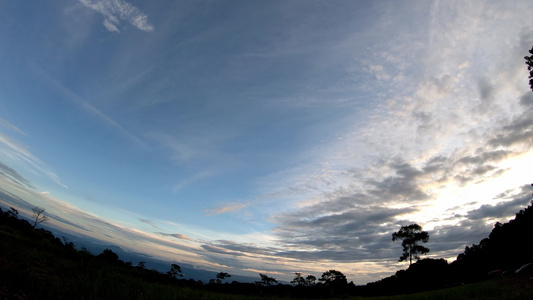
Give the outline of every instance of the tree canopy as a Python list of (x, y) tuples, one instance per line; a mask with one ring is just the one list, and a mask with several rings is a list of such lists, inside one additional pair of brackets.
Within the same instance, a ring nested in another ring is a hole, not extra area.
[(408, 259), (411, 266), (413, 258), (420, 259), (419, 254), (424, 254), (429, 252), (429, 249), (419, 244), (421, 242), (426, 243), (429, 239), (429, 235), (427, 231), (422, 231), (422, 227), (417, 224), (413, 224), (401, 227), (400, 230), (392, 234), (392, 241), (402, 240), (403, 253), (399, 259), (399, 263)]
[(302, 273), (295, 273), (295, 278), (289, 283), (295, 284), (299, 286), (311, 286), (315, 284), (316, 278), (316, 277), (312, 275), (308, 275), (304, 278), (302, 275)]
[(168, 275), (173, 278), (183, 277), (181, 267), (178, 265), (173, 263), (172, 265), (171, 263), (171, 269), (167, 272), (167, 276)]
[(330, 270), (328, 271), (323, 273), (322, 276), (318, 280), (326, 285), (330, 285), (347, 284), (347, 280), (345, 275), (341, 272), (336, 270)]
[(215, 282), (218, 284), (222, 284), (223, 281), (227, 278), (231, 277), (231, 275), (226, 272), (219, 272), (216, 276), (217, 278)]

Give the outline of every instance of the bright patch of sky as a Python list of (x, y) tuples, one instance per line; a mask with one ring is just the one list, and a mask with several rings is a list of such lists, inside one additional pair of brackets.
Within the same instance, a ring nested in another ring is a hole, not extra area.
[(391, 234), (403, 225), (418, 222), (430, 231), (430, 257), (454, 258), (467, 246), (487, 236), (496, 221), (505, 222), (531, 201), (527, 166), (533, 163), (531, 148), (533, 140), (533, 92), (529, 90), (524, 57), (533, 44), (533, 4), (529, 1), (336, 1), (229, 1), (157, 2), (114, 0), (84, 0), (76, 1), (31, 2), (7, 1), (0, 3), (0, 198), (4, 207), (15, 206), (28, 213), (33, 205), (44, 207), (51, 217), (50, 226), (125, 247), (151, 256), (234, 274), (266, 273), (287, 281), (295, 271), (319, 275), (324, 271), (337, 268), (359, 285), (391, 274), (405, 266), (396, 262), (402, 247), (391, 242)]

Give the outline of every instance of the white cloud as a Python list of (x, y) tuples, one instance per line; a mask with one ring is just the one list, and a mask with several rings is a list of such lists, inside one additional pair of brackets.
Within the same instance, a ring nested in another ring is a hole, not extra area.
[(151, 32), (154, 30), (154, 26), (148, 22), (148, 18), (144, 13), (134, 6), (123, 0), (79, 0), (83, 5), (96, 11), (103, 15), (105, 19), (104, 20), (103, 25), (110, 31), (120, 32), (117, 26), (120, 24), (120, 20), (125, 20), (139, 29), (146, 32)]
[[(335, 143), (330, 143), (311, 165), (319, 166), (305, 175), (296, 174), (295, 178), (321, 178), (331, 183), (317, 190), (305, 189), (306, 198), (300, 208), (295, 206), (273, 218), (279, 226), (274, 232), (291, 247), (294, 240), (302, 248), (311, 246), (321, 250), (353, 249), (351, 259), (387, 258), (386, 243), (395, 227), (411, 221), (426, 222), (429, 216), (451, 217), (461, 211), (451, 207), (474, 201), (477, 208), (491, 201), (496, 191), (481, 191), (473, 198), (467, 193), (472, 187), (489, 185), (492, 180), (513, 175), (517, 186), (522, 184), (507, 165), (507, 161), (518, 158), (531, 148), (532, 138), (531, 108), (528, 104), (525, 68), (523, 61), (524, 40), (531, 36), (531, 30), (521, 31), (520, 17), (507, 18), (495, 12), (508, 10), (505, 4), (487, 3), (481, 10), (475, 5), (445, 5), (435, 4), (426, 32), (429, 42), (422, 47), (417, 43), (425, 41), (420, 34), (415, 41), (400, 37), (391, 40), (362, 64), (362, 70), (370, 74), (379, 89), (374, 111), (363, 121), (355, 116), (353, 126)], [(373, 231), (358, 224), (367, 215), (372, 216), (372, 220), (379, 220), (386, 239), (380, 239), (379, 230)], [(491, 229), (485, 223), (470, 235), (471, 243), (478, 242), (479, 232)], [(383, 207), (374, 207), (372, 211), (381, 215), (360, 214), (365, 206), (377, 203)], [(438, 250), (448, 253), (459, 248), (453, 243)], [(344, 257), (343, 250), (330, 254), (340, 260)], [(445, 240), (452, 242), (454, 231), (450, 230)], [(497, 217), (508, 218), (510, 211)], [(292, 190), (289, 186), (278, 190)], [(284, 178), (285, 182), (298, 182)], [(455, 224), (461, 219), (453, 219)]]

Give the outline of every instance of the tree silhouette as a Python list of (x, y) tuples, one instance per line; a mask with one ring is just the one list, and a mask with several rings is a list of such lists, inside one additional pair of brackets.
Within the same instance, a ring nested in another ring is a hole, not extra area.
[(336, 270), (330, 270), (328, 271), (323, 273), (321, 277), (318, 280), (326, 285), (339, 285), (343, 284), (343, 285), (347, 284), (347, 280), (345, 275), (341, 272)]
[(100, 253), (97, 257), (102, 259), (103, 260), (109, 262), (107, 263), (115, 264), (119, 262), (119, 256), (110, 249), (106, 248), (108, 249), (104, 249), (102, 253)]
[(424, 254), (429, 252), (431, 250), (417, 243), (421, 242), (426, 243), (429, 239), (429, 235), (427, 231), (422, 231), (422, 227), (417, 224), (412, 224), (410, 225), (401, 227), (400, 230), (392, 234), (392, 240), (395, 241), (399, 239), (402, 240), (403, 254), (399, 257), (399, 262), (407, 260), (408, 257), (410, 266), (413, 258), (420, 259), (419, 254)]
[(138, 268), (142, 270), (145, 270), (146, 268), (146, 262), (142, 261), (139, 261), (137, 265), (137, 269)]
[(308, 275), (307, 277), (306, 275), (305, 282), (305, 286), (312, 286), (314, 285), (316, 281), (316, 277), (312, 275)]
[(526, 64), (528, 68), (529, 74), (529, 84), (532, 91), (533, 91), (533, 46), (529, 51), (529, 54), (530, 52), (531, 56), (525, 56), (524, 59), (526, 60)]
[(33, 213), (33, 221), (32, 228), (35, 229), (37, 225), (43, 223), (47, 222), (49, 218), (45, 215), (44, 216), (45, 209), (39, 207), (35, 207), (32, 209)]
[(19, 214), (18, 210), (12, 207), (9, 208), (11, 209), (7, 212), (9, 216), (14, 218), (17, 219)]
[(231, 277), (231, 275), (225, 272), (221, 272), (216, 275), (217, 279), (216, 282), (217, 284), (221, 284), (225, 279)]
[(175, 264), (171, 264), (171, 268), (167, 273), (169, 276), (174, 278), (183, 277), (182, 273), (181, 268), (179, 265)]
[(261, 279), (261, 281), (256, 281), (255, 283), (259, 285), (268, 286), (270, 286), (278, 282), (277, 281), (275, 278), (271, 277), (268, 276), (260, 273), (259, 275)]
[(298, 272), (296, 273), (295, 274), (295, 278), (289, 283), (294, 284), (295, 284), (299, 286), (312, 286), (315, 284), (316, 278), (316, 277), (312, 275), (307, 275), (305, 278), (301, 275), (303, 274)]

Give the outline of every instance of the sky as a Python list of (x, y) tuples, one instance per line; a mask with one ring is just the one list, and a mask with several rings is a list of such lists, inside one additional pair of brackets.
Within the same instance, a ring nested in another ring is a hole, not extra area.
[(329, 269), (339, 270), (358, 285), (378, 280), (408, 266), (398, 261), (402, 246), (390, 238), (401, 226), (418, 223), (430, 234), (428, 257), (454, 260), (466, 247), (487, 237), (496, 222), (506, 222), (530, 204), (533, 131), (533, 93), (529, 88), (524, 58), (533, 45), (532, 1), (158, 1), (107, 0), (0, 1), (0, 205), (16, 207), (25, 215), (35, 206), (43, 207), (50, 218), (47, 226), (171, 262), (191, 264), (202, 269), (254, 276), (261, 273), (290, 282), (296, 272), (319, 276)]

